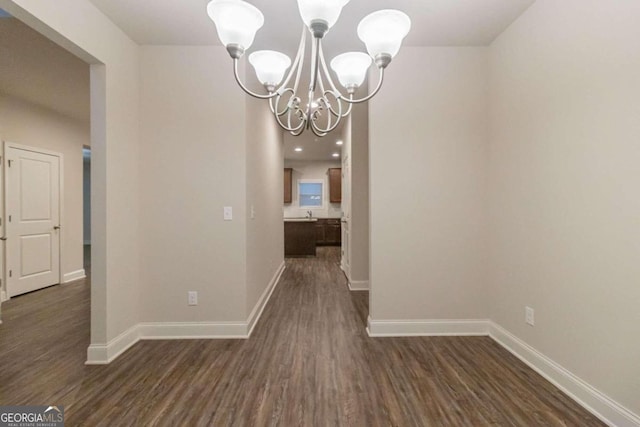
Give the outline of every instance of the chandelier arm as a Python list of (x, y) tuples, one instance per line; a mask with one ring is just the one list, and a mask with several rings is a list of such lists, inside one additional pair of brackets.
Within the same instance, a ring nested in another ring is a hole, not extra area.
[(320, 88), (323, 98), (328, 109), (335, 117), (340, 117), (341, 113), (342, 112), (336, 112), (333, 108), (327, 97), (327, 93), (331, 93), (340, 105), (340, 111), (342, 106), (339, 96), (336, 95), (334, 91), (329, 90), (325, 90), (324, 83), (322, 76), (323, 73), (331, 86), (334, 87), (334, 85), (331, 79), (330, 75), (327, 74), (327, 70), (325, 64), (322, 49), (320, 49), (321, 64), (323, 65), (320, 71), (319, 80)]
[[(320, 126), (317, 126), (314, 121), (313, 125), (318, 131), (324, 133), (325, 135), (336, 129), (344, 116), (342, 116), (342, 102), (338, 99), (339, 110), (339, 114), (335, 116), (338, 118), (332, 126), (331, 121), (331, 115), (329, 115), (327, 127), (322, 129)], [(323, 97), (324, 102), (327, 103), (326, 97)], [(325, 91), (330, 93), (332, 91)]]
[[(348, 116), (351, 112), (354, 104), (350, 103), (349, 104), (347, 110), (342, 116), (342, 118), (344, 118)], [(353, 96), (354, 95), (349, 96), (352, 98)]]
[[(307, 121), (306, 116), (304, 116), (304, 112), (300, 110), (296, 110), (301, 112), (300, 119), (301, 121), (298, 127), (294, 128), (292, 128), (294, 129), (289, 131), (292, 135), (297, 136), (298, 136), (303, 133), (306, 127)], [(291, 127), (291, 111), (288, 116), (288, 121), (290, 129)]]
[[(291, 123), (291, 119), (292, 111), (290, 108), (288, 111), (287, 118), (287, 122), (288, 126), (284, 129), (293, 129), (289, 132), (294, 132), (300, 130), (300, 131), (296, 136), (302, 133), (306, 127), (308, 118), (302, 110), (297, 107), (294, 111), (298, 114), (300, 122), (298, 126), (294, 128)], [(280, 122), (279, 117), (275, 117), (279, 120)]]
[[(295, 95), (298, 91), (301, 76), (304, 66), (305, 59), (304, 58), (304, 54), (306, 50), (306, 40), (307, 36), (306, 31), (306, 27), (303, 23), (302, 35), (301, 38), (301, 42), (299, 48), (299, 60), (296, 65), (297, 67), (296, 78), (294, 84), (293, 91)], [(290, 70), (293, 71), (294, 67)]]
[[(332, 127), (332, 117), (333, 115), (331, 111), (331, 106), (327, 97), (323, 94), (322, 98), (320, 100), (321, 103), (324, 103), (327, 108), (328, 112), (327, 113), (327, 129), (331, 129)], [(323, 132), (326, 132), (319, 126), (315, 126), (319, 129)], [(315, 121), (314, 124), (315, 125)]]
[[(281, 117), (282, 116), (288, 112), (290, 108), (289, 104), (290, 104), (292, 99), (294, 99), (295, 95), (292, 88), (288, 88), (283, 91), (279, 91), (279, 95), (275, 98), (275, 104), (273, 109), (272, 107), (272, 113), (277, 115)], [(279, 105), (282, 95), (286, 94), (287, 92), (291, 92), (291, 96), (285, 107), (281, 112), (277, 112), (277, 106)], [(273, 98), (269, 100), (270, 104), (273, 99)]]
[(297, 68), (299, 63), (300, 63), (304, 56), (304, 52), (306, 44), (306, 28), (303, 24), (303, 28), (301, 38), (296, 56), (292, 65), (286, 78), (280, 87), (277, 91), (282, 91), (283, 88), (285, 88), (293, 76)]
[[(323, 98), (325, 101), (329, 111), (336, 117), (339, 117), (341, 114), (342, 107), (341, 103), (340, 96), (335, 93), (334, 91), (330, 90), (326, 90), (325, 91), (323, 87), (321, 87)], [(329, 93), (337, 100), (337, 101), (340, 107), (339, 112), (336, 112), (333, 108), (327, 97), (328, 92)]]
[(241, 81), (239, 77), (238, 70), (238, 59), (234, 57), (233, 64), (234, 74), (236, 81), (241, 88), (248, 94), (256, 98), (261, 99), (270, 99), (276, 96), (278, 92), (272, 92), (267, 95), (261, 95), (253, 92), (248, 89)]
[(317, 84), (319, 63), (320, 38), (314, 36), (311, 53), (311, 58), (310, 81), (308, 95), (308, 102), (306, 115), (309, 122), (307, 127), (310, 127), (310, 123), (312, 120), (312, 112), (315, 92)]
[(315, 125), (313, 125), (309, 127), (311, 128), (311, 129), (314, 134), (315, 135), (319, 137), (323, 137), (327, 135), (327, 133), (321, 132), (321, 131), (317, 129)]
[[(299, 126), (295, 128), (291, 126), (290, 114), (290, 109), (288, 106), (279, 114), (277, 108), (283, 95), (278, 94), (274, 101), (274, 97), (268, 100), (271, 110), (279, 126), (283, 129), (287, 131), (292, 133), (296, 131), (304, 126), (304, 122)], [(288, 126), (281, 121), (280, 117), (287, 113), (289, 110), (289, 115)], [(292, 91), (289, 87), (285, 92)], [(289, 99), (293, 98), (293, 96)]]
[(289, 132), (296, 132), (304, 127), (305, 122), (303, 121), (296, 127), (291, 126), (291, 124), (290, 115), (288, 118), (288, 126), (282, 122), (279, 116), (275, 115), (274, 115), (279, 126), (283, 129)]
[[(306, 123), (306, 119), (303, 115), (299, 117), (300, 121), (300, 124), (294, 127), (291, 122), (292, 110), (288, 108), (287, 121), (287, 125), (282, 122), (281, 116), (277, 115), (274, 115), (280, 127), (287, 131), (293, 133), (298, 131), (302, 129), (303, 130)], [(301, 133), (301, 132), (297, 134), (299, 135)]]
[[(276, 110), (273, 104), (274, 98), (271, 98), (268, 101), (269, 106), (272, 113), (272, 114), (277, 115)], [(275, 99), (277, 100), (278, 98), (277, 96)], [(277, 104), (276, 105), (277, 107)]]
[(327, 66), (324, 54), (322, 50), (322, 45), (320, 46), (321, 52), (320, 58), (321, 62), (322, 68), (326, 77), (331, 88), (335, 93), (337, 98), (343, 98), (343, 97), (342, 93), (338, 90), (332, 79)]
[(379, 79), (378, 84), (374, 91), (366, 97), (359, 99), (353, 99), (353, 94), (350, 94), (349, 98), (340, 97), (345, 101), (352, 104), (362, 103), (367, 101), (374, 97), (380, 90), (382, 86), (384, 79), (384, 68), (380, 66), (379, 71)]
[(334, 124), (329, 126), (326, 128), (320, 128), (322, 127), (316, 125), (314, 121), (312, 124), (312, 128), (325, 135), (331, 132), (336, 129), (341, 122), (341, 118), (339, 118)]
[(313, 90), (315, 92), (317, 85), (318, 78), (320, 65), (321, 39), (322, 38), (314, 37), (312, 48), (311, 78), (310, 86), (310, 90)]
[[(327, 66), (323, 51), (322, 50), (322, 46), (320, 46), (321, 52), (321, 60), (322, 68), (327, 79), (330, 85), (333, 90), (333, 95), (337, 100), (341, 108), (342, 107), (341, 100), (348, 101), (336, 87), (336, 86), (332, 79)], [(340, 115), (340, 118), (345, 118), (351, 113), (353, 105), (354, 104), (350, 103), (345, 113)], [(331, 112), (335, 114), (333, 108), (329, 105)], [(353, 98), (353, 94), (350, 94), (349, 100)], [(326, 97), (326, 91), (325, 94)]]

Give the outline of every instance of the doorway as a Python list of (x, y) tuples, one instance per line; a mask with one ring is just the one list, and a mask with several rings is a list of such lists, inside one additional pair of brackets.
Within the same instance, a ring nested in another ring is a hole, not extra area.
[(88, 146), (84, 146), (83, 149), (83, 264), (87, 277), (90, 273), (91, 261), (91, 148)]
[(12, 297), (60, 283), (60, 264), (61, 196), (62, 192), (61, 183), (62, 154), (10, 143), (6, 143), (4, 148), (5, 156), (4, 180), (5, 184), (6, 252), (6, 264), (5, 268), (7, 297)]

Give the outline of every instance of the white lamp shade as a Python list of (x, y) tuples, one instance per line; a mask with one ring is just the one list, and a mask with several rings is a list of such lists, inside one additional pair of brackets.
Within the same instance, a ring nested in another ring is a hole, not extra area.
[(325, 21), (328, 25), (330, 29), (338, 19), (342, 9), (350, 0), (298, 0), (299, 11), (303, 20), (308, 27), (312, 21), (318, 20)]
[(397, 10), (380, 10), (369, 15), (362, 19), (357, 29), (358, 37), (366, 44), (369, 54), (374, 58), (380, 54), (388, 54), (394, 57), (398, 52), (401, 46), (402, 41), (409, 31), (411, 27), (411, 20), (406, 14)]
[(291, 64), (290, 58), (286, 55), (279, 52), (268, 50), (260, 50), (252, 53), (249, 57), (249, 61), (255, 69), (258, 80), (263, 84), (278, 85), (282, 80), (287, 69)]
[(208, 4), (207, 9), (208, 15), (215, 23), (220, 40), (225, 46), (232, 45), (238, 45), (247, 51), (253, 42), (256, 32), (264, 25), (264, 18), (262, 13), (254, 6), (244, 1), (238, 0), (213, 0)]
[(335, 57), (331, 62), (331, 67), (336, 73), (340, 82), (345, 88), (354, 87), (359, 87), (364, 81), (367, 71), (370, 66), (372, 61), (371, 57), (364, 53), (360, 52), (348, 52)]

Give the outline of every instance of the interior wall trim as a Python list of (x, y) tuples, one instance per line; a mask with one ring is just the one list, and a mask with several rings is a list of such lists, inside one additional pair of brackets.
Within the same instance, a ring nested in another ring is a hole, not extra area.
[(489, 334), (491, 338), (527, 365), (561, 390), (583, 407), (608, 425), (614, 427), (640, 427), (640, 417), (604, 394), (554, 361), (494, 322), (490, 322), (489, 329)]
[(260, 318), (285, 269), (284, 260), (275, 273), (261, 297), (246, 321), (212, 322), (145, 322), (137, 324), (125, 331), (117, 337), (111, 340), (106, 344), (91, 344), (87, 351), (87, 365), (102, 365), (109, 364), (140, 340), (169, 340), (192, 339), (247, 339)]
[(369, 282), (368, 280), (366, 281), (350, 281), (348, 282), (348, 286), (350, 291), (368, 291), (369, 289)]
[(86, 365), (105, 365), (110, 363), (131, 347), (138, 342), (140, 338), (138, 325), (134, 325), (110, 341), (106, 344), (91, 344), (87, 351), (87, 358)]
[(247, 332), (247, 322), (243, 321), (237, 322), (151, 322), (138, 324), (140, 340), (151, 340), (192, 339), (244, 339), (248, 338)]
[(284, 259), (274, 274), (269, 284), (265, 290), (249, 315), (247, 322), (248, 326), (247, 331), (247, 337), (251, 336), (254, 328), (260, 318), (278, 283), (285, 269), (285, 262)]
[(73, 281), (82, 279), (86, 278), (86, 274), (84, 269), (82, 269), (71, 272), (63, 274), (62, 283), (68, 283)]
[(410, 320), (374, 320), (369, 315), (367, 331), (370, 337), (395, 337), (418, 336), (485, 336), (489, 335), (489, 320), (483, 319), (456, 319), (452, 320), (432, 319)]

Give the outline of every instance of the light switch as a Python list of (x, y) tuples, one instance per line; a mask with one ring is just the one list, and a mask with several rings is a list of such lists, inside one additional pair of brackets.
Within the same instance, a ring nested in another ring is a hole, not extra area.
[(251, 219), (255, 219), (255, 209), (253, 205), (251, 205), (250, 213), (250, 217)]
[(224, 207), (224, 220), (227, 221), (231, 221), (233, 218), (233, 214), (232, 207)]

